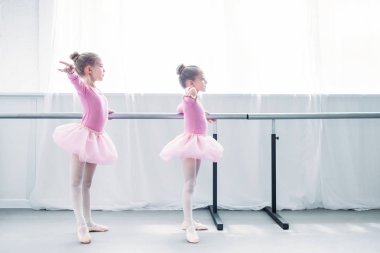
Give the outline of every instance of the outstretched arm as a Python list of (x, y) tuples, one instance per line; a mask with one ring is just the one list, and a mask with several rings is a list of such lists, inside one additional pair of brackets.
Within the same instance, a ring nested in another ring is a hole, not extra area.
[(60, 61), (58, 62), (64, 65), (64, 67), (60, 69), (57, 69), (62, 72), (67, 73), (69, 78), (71, 82), (74, 86), (78, 93), (85, 93), (85, 88), (86, 88), (85, 84), (81, 81), (76, 73), (75, 73), (73, 65), (63, 61)]
[(59, 71), (64, 72), (68, 74), (73, 74), (74, 72), (74, 66), (71, 64), (67, 63), (63, 61), (60, 61), (58, 62), (66, 66), (63, 67), (65, 68), (58, 69)]

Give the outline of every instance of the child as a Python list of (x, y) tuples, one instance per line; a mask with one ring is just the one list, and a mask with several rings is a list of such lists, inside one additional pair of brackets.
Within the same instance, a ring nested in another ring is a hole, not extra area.
[(103, 80), (104, 73), (105, 71), (101, 59), (95, 53), (87, 53), (79, 54), (75, 52), (69, 57), (74, 61), (74, 65), (61, 61), (59, 62), (66, 66), (58, 71), (67, 73), (69, 79), (79, 95), (83, 109), (83, 115), (81, 123), (73, 123), (60, 126), (56, 128), (53, 134), (53, 138), (57, 145), (72, 154), (71, 177), (71, 188), (73, 207), (77, 224), (77, 234), (78, 238), (81, 243), (91, 243), (91, 238), (89, 232), (104, 232), (109, 230), (106, 226), (94, 223), (91, 217), (90, 202), (90, 188), (92, 180), (97, 164), (107, 164), (117, 159), (117, 151), (112, 141), (107, 134), (103, 130), (109, 114), (107, 99), (95, 86), (95, 82)]
[(182, 229), (186, 230), (186, 238), (189, 243), (198, 243), (199, 239), (196, 230), (208, 230), (207, 226), (200, 223), (195, 222), (192, 217), (192, 197), (201, 161), (203, 159), (209, 160), (215, 162), (219, 160), (223, 152), (223, 148), (219, 143), (209, 136), (206, 136), (207, 131), (206, 114), (202, 106), (198, 100), (198, 91), (205, 91), (207, 82), (201, 69), (196, 66), (186, 66), (182, 64), (177, 67), (177, 72), (181, 86), (185, 89), (182, 103), (178, 106), (177, 111), (184, 114), (184, 133), (178, 136), (166, 145), (161, 152), (160, 155), (163, 160), (169, 160), (175, 157), (181, 158), (183, 161), (184, 185), (183, 192), (183, 205), (184, 221), (182, 224)]

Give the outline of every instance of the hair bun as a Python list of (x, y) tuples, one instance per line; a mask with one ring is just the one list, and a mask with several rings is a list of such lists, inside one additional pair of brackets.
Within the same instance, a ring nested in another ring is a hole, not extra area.
[(176, 72), (179, 76), (180, 74), (181, 76), (181, 74), (186, 67), (184, 64), (181, 64), (177, 67)]
[(70, 59), (71, 59), (75, 62), (76, 62), (80, 55), (78, 52), (75, 52), (70, 55)]

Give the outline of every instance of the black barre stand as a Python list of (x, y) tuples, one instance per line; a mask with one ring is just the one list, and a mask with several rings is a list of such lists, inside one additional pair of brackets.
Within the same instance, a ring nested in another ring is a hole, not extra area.
[(267, 206), (263, 209), (280, 227), (284, 230), (288, 230), (289, 228), (289, 223), (282, 218), (277, 212), (276, 205), (276, 141), (280, 138), (276, 136), (275, 129), (275, 121), (276, 120), (272, 119), (272, 124), (271, 145), (271, 193), (272, 207)]
[[(208, 209), (212, 218), (217, 229), (218, 230), (223, 230), (223, 224), (221, 219), (219, 216), (217, 206), (217, 163), (215, 162), (213, 162), (213, 204), (208, 206)], [(214, 122), (213, 123), (213, 137), (216, 141), (217, 139), (217, 125), (216, 121)]]

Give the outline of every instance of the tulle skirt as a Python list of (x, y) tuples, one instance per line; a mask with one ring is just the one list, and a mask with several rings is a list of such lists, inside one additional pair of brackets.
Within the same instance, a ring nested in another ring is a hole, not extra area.
[(63, 125), (57, 127), (53, 133), (53, 138), (56, 144), (67, 152), (78, 155), (80, 161), (85, 162), (99, 164), (108, 164), (116, 160), (118, 156), (117, 151), (112, 141), (106, 132), (97, 132), (82, 125), (77, 123), (71, 123)]
[(207, 160), (214, 162), (219, 161), (221, 157), (223, 152), (223, 148), (216, 140), (211, 137), (206, 135), (188, 133), (184, 133), (177, 136), (164, 147), (159, 156), (164, 160), (169, 160), (173, 158), (181, 158), (179, 159), (188, 158), (192, 158), (196, 159)]

